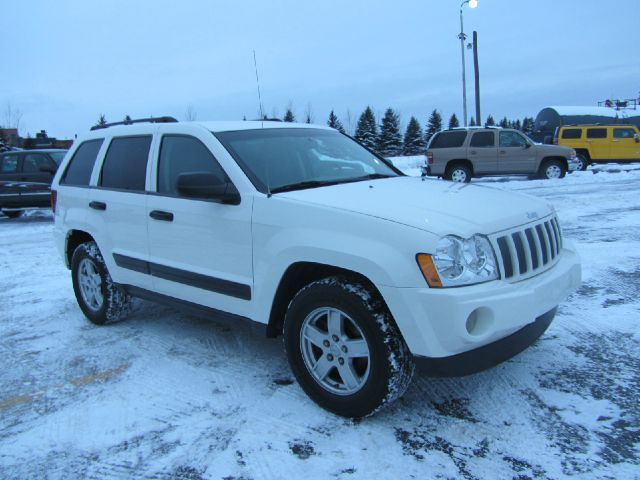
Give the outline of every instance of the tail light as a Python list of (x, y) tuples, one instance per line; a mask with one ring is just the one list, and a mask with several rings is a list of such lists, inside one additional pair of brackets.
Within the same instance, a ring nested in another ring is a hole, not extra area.
[(53, 190), (51, 190), (51, 207), (54, 214), (55, 214), (57, 198), (57, 191)]
[(430, 165), (434, 164), (433, 163), (433, 153), (429, 151), (428, 153), (427, 151), (427, 163)]

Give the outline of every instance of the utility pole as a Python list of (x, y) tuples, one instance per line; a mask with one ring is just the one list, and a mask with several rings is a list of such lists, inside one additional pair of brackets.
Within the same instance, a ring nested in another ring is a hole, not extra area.
[(465, 44), (466, 36), (464, 32), (463, 23), (463, 9), (464, 5), (468, 4), (470, 8), (475, 9), (478, 4), (478, 0), (464, 0), (460, 5), (460, 34), (457, 36), (460, 40), (461, 47), (462, 67), (462, 79), (463, 101), (463, 125), (466, 127), (468, 124), (467, 106), (466, 95), (466, 82), (465, 59)]
[(478, 48), (477, 31), (473, 31), (473, 53), (474, 59), (475, 81), (475, 111), (476, 119), (481, 120), (480, 101), (480, 96), (479, 73)]

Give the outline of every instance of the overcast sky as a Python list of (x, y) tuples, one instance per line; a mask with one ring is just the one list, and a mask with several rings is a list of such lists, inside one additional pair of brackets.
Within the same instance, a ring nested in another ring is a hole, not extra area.
[[(70, 137), (89, 128), (103, 112), (110, 121), (122, 120), (126, 113), (134, 117), (171, 115), (183, 120), (188, 105), (192, 105), (200, 120), (256, 118), (258, 106), (252, 50), (256, 50), (263, 103), (268, 114), (282, 116), (289, 102), (301, 121), (309, 104), (315, 123), (324, 123), (332, 107), (347, 126), (350, 112), (352, 127), (367, 104), (379, 115), (389, 106), (399, 111), (404, 126), (414, 114), (423, 126), (430, 111), (437, 108), (447, 120), (453, 112), (462, 117), (461, 60), (459, 39), (459, 0), (392, 1), (178, 1), (19, 1), (4, 2), (0, 30), (3, 72), (0, 81), (0, 123), (7, 103), (23, 112), (19, 133), (24, 135), (46, 129), (51, 136)], [(518, 118), (535, 115), (547, 105), (595, 105), (599, 99), (638, 97), (640, 88), (640, 51), (637, 32), (640, 28), (640, 2), (636, 0), (480, 0), (477, 10), (464, 7), (465, 33), (478, 30), (481, 86), (482, 116)], [(471, 116), (474, 107), (472, 54), (467, 50), (468, 107)]]

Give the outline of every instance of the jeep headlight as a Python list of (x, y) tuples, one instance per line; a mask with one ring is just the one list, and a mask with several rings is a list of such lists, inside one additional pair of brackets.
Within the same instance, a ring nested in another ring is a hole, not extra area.
[(476, 235), (466, 239), (451, 235), (440, 238), (437, 244), (435, 253), (431, 255), (425, 254), (418, 254), (416, 258), (423, 274), (431, 287), (450, 287), (476, 284), (499, 278), (497, 263), (493, 248), (486, 236)]

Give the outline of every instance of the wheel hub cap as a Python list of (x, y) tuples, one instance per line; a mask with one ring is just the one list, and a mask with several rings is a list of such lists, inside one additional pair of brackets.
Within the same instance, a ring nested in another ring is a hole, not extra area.
[(78, 272), (78, 282), (82, 298), (86, 306), (91, 310), (95, 312), (99, 311), (103, 304), (104, 299), (102, 293), (102, 279), (93, 261), (87, 258), (80, 261)]
[(300, 346), (303, 360), (307, 369), (316, 382), (326, 390), (332, 393), (340, 395), (350, 395), (360, 390), (368, 379), (370, 368), (370, 354), (367, 342), (362, 331), (350, 317), (339, 309), (324, 307), (315, 310), (308, 315), (303, 322), (300, 334)]

